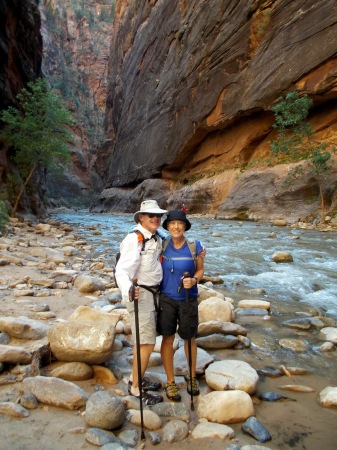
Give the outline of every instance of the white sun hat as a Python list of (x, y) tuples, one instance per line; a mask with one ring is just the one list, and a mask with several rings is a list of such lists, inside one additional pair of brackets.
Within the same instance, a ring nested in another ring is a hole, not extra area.
[(145, 200), (141, 203), (140, 210), (135, 213), (134, 215), (134, 219), (136, 223), (139, 223), (139, 215), (142, 214), (150, 213), (159, 214), (163, 214), (167, 213), (167, 210), (164, 210), (159, 207), (157, 201), (155, 200)]

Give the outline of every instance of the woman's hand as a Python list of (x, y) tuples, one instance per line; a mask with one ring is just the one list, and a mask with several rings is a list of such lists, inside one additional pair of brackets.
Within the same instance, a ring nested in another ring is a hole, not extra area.
[(193, 286), (197, 284), (197, 280), (193, 277), (183, 278), (183, 286), (185, 289), (189, 289), (193, 287)]

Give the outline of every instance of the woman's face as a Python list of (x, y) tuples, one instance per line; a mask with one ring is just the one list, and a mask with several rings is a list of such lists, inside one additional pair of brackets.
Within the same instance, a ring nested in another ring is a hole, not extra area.
[(182, 236), (185, 230), (185, 222), (178, 220), (173, 220), (168, 222), (168, 230), (172, 237), (178, 237)]

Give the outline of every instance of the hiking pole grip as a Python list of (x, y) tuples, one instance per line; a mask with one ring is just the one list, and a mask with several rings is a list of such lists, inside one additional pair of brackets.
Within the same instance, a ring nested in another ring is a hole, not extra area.
[[(185, 289), (185, 297), (187, 305), (187, 312), (188, 334), (188, 352), (189, 374), (190, 390), (191, 402), (191, 410), (194, 411), (193, 395), (192, 388), (192, 359), (191, 338), (190, 322), (189, 301), (189, 289)], [(183, 277), (184, 278), (190, 278), (190, 276), (189, 272), (184, 272)]]
[(136, 342), (137, 365), (138, 379), (138, 383), (140, 402), (141, 429), (141, 439), (145, 441), (144, 422), (143, 414), (142, 391), (142, 381), (141, 362), (140, 341), (139, 322), (139, 318), (138, 299), (135, 299), (135, 292), (137, 285), (137, 278), (133, 278), (132, 281), (131, 294), (132, 292), (132, 300), (134, 303), (135, 320)]

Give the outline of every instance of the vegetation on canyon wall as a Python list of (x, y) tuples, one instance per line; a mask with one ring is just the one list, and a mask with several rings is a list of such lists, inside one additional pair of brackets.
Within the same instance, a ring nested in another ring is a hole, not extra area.
[(20, 200), (24, 192), (38, 167), (48, 170), (55, 170), (59, 164), (64, 164), (71, 159), (69, 145), (72, 140), (72, 135), (69, 128), (74, 122), (70, 113), (63, 103), (61, 98), (50, 88), (45, 80), (39, 78), (35, 83), (31, 82), (17, 96), (19, 108), (9, 107), (0, 114), (1, 120), (4, 124), (0, 137), (6, 141), (16, 149), (13, 158), (19, 170), (20, 179), (16, 180), (22, 187), (13, 186), (13, 191), (17, 192), (12, 214), (15, 215)]
[(287, 186), (299, 178), (307, 179), (311, 177), (315, 178), (318, 184), (321, 204), (321, 221), (324, 222), (325, 212), (325, 204), (323, 182), (333, 169), (331, 158), (332, 154), (336, 152), (336, 147), (323, 141), (319, 142), (315, 139), (312, 126), (308, 120), (309, 111), (314, 102), (305, 94), (301, 95), (298, 91), (294, 90), (285, 95), (280, 97), (275, 105), (271, 108), (275, 117), (275, 122), (272, 127), (277, 131), (277, 136), (274, 140), (270, 141), (270, 155), (261, 161), (253, 161), (250, 166), (255, 164), (272, 166), (276, 164), (300, 163), (291, 165), (287, 176), (284, 182)]

